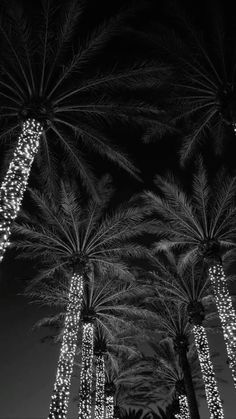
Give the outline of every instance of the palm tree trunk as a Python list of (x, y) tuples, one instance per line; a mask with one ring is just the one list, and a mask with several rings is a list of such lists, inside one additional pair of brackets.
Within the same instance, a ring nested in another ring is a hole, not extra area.
[(105, 404), (105, 419), (113, 419), (114, 417), (114, 396), (112, 395), (106, 395)]
[(187, 350), (186, 345), (183, 345), (178, 351), (179, 354), (181, 367), (183, 372), (185, 388), (189, 407), (190, 415), (191, 419), (200, 419), (197, 402), (194, 388), (192, 378), (191, 371), (187, 356)]
[(233, 305), (231, 296), (230, 296), (224, 271), (223, 267), (221, 263), (217, 263), (209, 267), (209, 275), (213, 288), (214, 296), (221, 323), (222, 328), (225, 342), (227, 350), (228, 359), (231, 370), (235, 388), (236, 388), (236, 314)]
[(104, 418), (104, 414), (105, 392), (105, 368), (104, 355), (97, 355), (96, 360), (96, 384), (95, 405), (95, 419), (102, 419)]
[(41, 124), (33, 119), (27, 119), (23, 124), (22, 132), (19, 137), (18, 143), (14, 152), (12, 161), (11, 161), (4, 179), (0, 187), (0, 262), (2, 261), (5, 251), (9, 244), (9, 239), (12, 224), (20, 209), (23, 197), (28, 181), (33, 161), (38, 151), (40, 137), (43, 131), (43, 128)]
[(68, 407), (70, 387), (74, 361), (77, 344), (77, 337), (78, 333), (83, 290), (83, 279), (82, 275), (74, 273), (71, 280), (69, 295), (68, 297), (69, 301), (66, 312), (65, 323), (62, 342), (58, 364), (53, 394), (52, 396), (49, 414), (49, 419), (66, 419)]
[(114, 417), (113, 415), (114, 419), (120, 419), (121, 415), (120, 414), (120, 409), (118, 405), (116, 404), (114, 404)]
[(197, 349), (201, 370), (205, 386), (206, 397), (209, 411), (210, 413), (210, 418), (215, 419), (223, 419), (224, 417), (223, 408), (218, 389), (214, 371), (212, 363), (210, 358), (210, 354), (206, 332), (203, 326), (197, 325), (193, 325), (193, 331), (195, 340), (195, 344)]
[(180, 409), (179, 413), (175, 414), (175, 418), (178, 419), (190, 419), (190, 414), (189, 410), (188, 401), (186, 395), (180, 395), (179, 398), (179, 405)]
[(79, 406), (79, 410), (78, 419), (91, 419), (92, 399), (91, 393), (92, 393), (93, 364), (93, 357), (94, 349), (93, 351), (94, 337), (94, 327), (93, 323), (89, 322), (85, 322), (83, 325), (82, 348), (82, 363), (80, 377), (80, 383)]

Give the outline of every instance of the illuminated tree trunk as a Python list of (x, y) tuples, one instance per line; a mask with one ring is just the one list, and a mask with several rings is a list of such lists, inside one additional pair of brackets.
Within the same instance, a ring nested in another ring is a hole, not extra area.
[(22, 132), (19, 137), (17, 145), (5, 177), (0, 187), (0, 262), (2, 261), (5, 251), (9, 244), (9, 238), (12, 224), (20, 209), (22, 201), (27, 185), (33, 161), (38, 151), (40, 137), (43, 131), (42, 125), (33, 119), (27, 119), (23, 124)]
[(114, 417), (114, 396), (112, 395), (106, 395), (105, 404), (105, 419), (113, 419)]
[(104, 418), (104, 414), (105, 392), (105, 367), (104, 356), (102, 355), (97, 355), (96, 360), (96, 384), (95, 405), (95, 419), (102, 419)]
[(187, 397), (190, 414), (191, 419), (200, 419), (196, 397), (194, 386), (193, 384), (191, 371), (189, 363), (187, 356), (188, 347), (188, 343), (185, 337), (186, 336), (178, 336), (175, 340), (175, 349), (179, 355), (179, 359), (181, 367), (183, 372), (183, 376), (186, 394)]
[(209, 274), (210, 280), (213, 286), (214, 297), (221, 322), (225, 342), (227, 350), (228, 359), (230, 368), (231, 368), (234, 385), (236, 388), (236, 314), (233, 305), (231, 296), (230, 296), (224, 271), (223, 267), (221, 263), (217, 263), (209, 268)]
[(80, 377), (80, 383), (79, 406), (79, 410), (78, 419), (91, 419), (92, 395), (91, 396), (92, 390), (93, 364), (93, 357), (94, 349), (93, 351), (94, 341), (94, 324), (86, 321), (83, 325), (82, 348), (82, 363)]
[(205, 385), (205, 390), (208, 407), (210, 414), (210, 419), (223, 419), (224, 417), (223, 409), (222, 404), (220, 397), (213, 367), (210, 357), (210, 353), (208, 343), (206, 332), (203, 326), (194, 325), (193, 330), (197, 351), (204, 383)]
[(179, 398), (179, 413), (175, 414), (175, 418), (178, 419), (190, 419), (190, 415), (188, 403), (186, 395), (180, 395)]
[(65, 323), (62, 342), (58, 364), (54, 389), (51, 401), (49, 416), (49, 419), (66, 419), (68, 407), (70, 387), (74, 361), (77, 344), (77, 337), (78, 333), (83, 290), (83, 278), (81, 275), (74, 273), (71, 280), (69, 295), (69, 301), (66, 312)]

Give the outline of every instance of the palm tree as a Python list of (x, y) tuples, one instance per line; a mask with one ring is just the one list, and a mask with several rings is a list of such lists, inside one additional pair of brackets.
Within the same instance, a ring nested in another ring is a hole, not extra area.
[(231, 296), (230, 296), (222, 262), (222, 256), (226, 250), (235, 247), (236, 216), (235, 193), (236, 178), (227, 176), (224, 172), (219, 173), (214, 182), (210, 184), (202, 163), (200, 163), (198, 171), (193, 177), (191, 193), (188, 195), (172, 176), (166, 179), (157, 176), (155, 182), (163, 197), (158, 194), (151, 192), (144, 193), (148, 210), (159, 215), (163, 222), (156, 223), (162, 235), (161, 239), (155, 246), (156, 251), (174, 249), (178, 249), (184, 252), (180, 265), (180, 269), (188, 263), (200, 261), (207, 263), (210, 281), (213, 289), (214, 297), (221, 323), (234, 383), (236, 387), (236, 317)]
[(125, 119), (132, 114), (134, 118), (141, 120), (151, 114), (152, 119), (156, 118), (157, 112), (133, 95), (125, 102), (117, 92), (126, 89), (130, 96), (133, 88), (148, 80), (154, 70), (153, 66), (145, 64), (134, 64), (121, 67), (112, 63), (104, 68), (97, 59), (110, 40), (122, 30), (126, 15), (124, 11), (107, 21), (100, 24), (88, 33), (82, 33), (77, 29), (81, 26), (84, 7), (84, 2), (77, 0), (62, 1), (59, 8), (57, 0), (45, 0), (37, 4), (37, 11), (27, 12), (19, 1), (1, 4), (0, 36), (2, 53), (1, 58), (0, 92), (1, 102), (1, 130), (0, 139), (8, 139), (16, 135), (18, 139), (13, 156), (4, 179), (0, 187), (0, 262), (8, 245), (11, 226), (19, 211), (34, 159), (37, 155), (39, 165), (45, 162), (42, 172), (46, 182), (53, 177), (55, 161), (60, 162), (61, 154), (73, 173), (80, 177), (84, 186), (96, 196), (95, 180), (83, 150), (92, 151), (108, 159), (134, 176), (137, 172), (130, 160), (108, 138), (107, 126), (112, 126), (113, 121)]
[[(125, 335), (128, 333), (124, 340), (124, 346), (122, 345), (120, 351), (111, 359), (109, 356), (106, 361), (105, 401), (106, 406), (105, 413), (105, 419), (112, 419), (124, 415), (129, 407), (135, 409), (144, 408), (149, 411), (152, 409), (150, 405), (156, 403), (157, 397), (157, 392), (153, 392), (152, 383), (149, 376), (145, 381), (141, 370), (136, 368), (138, 364), (143, 358), (142, 354), (139, 351), (139, 346), (138, 344), (142, 337), (143, 332), (138, 332), (138, 328), (133, 329), (128, 327), (125, 331)], [(133, 342), (134, 338), (136, 338), (134, 344), (129, 342)], [(119, 337), (120, 342), (120, 334)]]
[[(154, 350), (156, 362), (156, 366), (154, 374), (154, 380), (158, 388), (158, 385), (163, 393), (166, 391), (171, 396), (170, 399), (172, 403), (177, 399), (179, 403), (179, 412), (174, 416), (182, 418), (190, 418), (190, 414), (189, 409), (184, 382), (182, 369), (180, 367), (177, 361), (174, 350), (170, 342), (163, 342), (158, 345), (151, 346)], [(191, 367), (195, 367), (192, 363), (190, 358)], [(193, 371), (193, 368), (190, 369)]]
[(152, 332), (154, 339), (158, 339), (158, 335), (171, 339), (174, 345), (175, 351), (179, 358), (180, 365), (183, 373), (184, 381), (189, 407), (190, 414), (192, 419), (200, 419), (199, 415), (198, 408), (191, 370), (187, 354), (188, 354), (189, 347), (190, 329), (188, 321), (188, 316), (185, 307), (174, 301), (166, 301), (160, 298), (158, 292), (152, 288), (152, 296), (147, 298), (145, 304), (151, 312), (151, 318), (153, 318), (153, 324), (150, 323)]
[(96, 371), (95, 376), (95, 381), (96, 385), (95, 392), (95, 407), (94, 418), (97, 419), (104, 418), (105, 410), (105, 356), (107, 349), (107, 341), (106, 336), (102, 329), (98, 326), (96, 329), (94, 341), (95, 368)]
[(116, 390), (115, 384), (114, 384), (113, 380), (108, 379), (105, 384), (105, 419), (113, 419), (114, 417), (114, 407), (115, 403), (114, 399)]
[[(96, 325), (94, 340), (94, 348), (96, 371), (95, 405), (95, 419), (103, 418), (105, 413), (105, 398), (106, 368), (109, 364), (113, 369), (117, 369), (117, 360), (124, 357), (124, 356), (130, 360), (138, 355), (136, 347), (126, 340), (130, 337), (125, 335), (127, 335), (125, 322), (116, 321), (115, 325), (112, 323), (112, 330), (104, 324), (102, 325), (98, 323)], [(108, 386), (106, 384), (106, 394), (108, 390)], [(116, 305), (117, 309), (120, 306)], [(120, 307), (122, 309), (121, 304)]]
[[(109, 338), (115, 335), (115, 331), (119, 324), (124, 327), (126, 326), (129, 318), (133, 313), (141, 315), (143, 313), (137, 313), (136, 309), (127, 304), (126, 300), (132, 292), (132, 288), (136, 290), (136, 286), (123, 284), (118, 287), (114, 285), (114, 278), (107, 281), (101, 280), (97, 283), (93, 280), (86, 284), (84, 290), (81, 317), (83, 324), (82, 351), (82, 364), (80, 376), (79, 414), (79, 419), (91, 419), (91, 408), (92, 378), (94, 346), (94, 335), (99, 326)], [(97, 358), (97, 373), (99, 371), (99, 379), (96, 383), (101, 380), (105, 384), (105, 375), (103, 375), (105, 364), (104, 353), (100, 352), (99, 363)], [(95, 415), (96, 413), (96, 405), (95, 407)], [(103, 346), (102, 350), (106, 349)]]
[(175, 419), (175, 415), (174, 413), (176, 409), (173, 403), (171, 403), (171, 404), (167, 406), (165, 410), (160, 407), (158, 407), (158, 414), (155, 414), (153, 411), (152, 417), (151, 415), (150, 419)]
[(162, 27), (158, 46), (161, 55), (161, 50), (165, 52), (165, 58), (172, 66), (173, 70), (170, 75), (169, 82), (169, 100), (175, 110), (173, 115), (184, 124), (186, 134), (181, 151), (181, 158), (183, 162), (188, 158), (193, 157), (197, 147), (204, 141), (213, 137), (215, 144), (214, 149), (219, 153), (222, 149), (222, 143), (228, 136), (233, 136), (236, 126), (236, 102), (235, 57), (233, 53), (235, 45), (234, 39), (229, 39), (225, 34), (228, 23), (222, 16), (226, 17), (215, 3), (209, 10), (205, 8), (207, 26), (196, 27), (193, 23), (195, 17), (185, 13), (180, 6), (174, 7), (173, 3), (168, 13), (172, 13), (178, 24), (170, 32), (169, 28)]
[[(95, 402), (94, 417), (99, 418), (104, 417), (106, 405), (110, 405), (107, 393), (109, 386), (111, 392), (111, 386), (105, 385), (107, 373), (107, 370), (118, 371), (119, 360), (124, 358), (130, 361), (137, 358), (139, 353), (134, 343), (130, 343), (130, 332), (133, 341), (134, 341), (134, 329), (132, 333), (128, 327), (128, 334), (124, 328), (125, 322), (118, 323), (110, 325), (101, 324), (97, 322), (94, 331), (94, 340), (92, 344), (94, 349), (95, 367)], [(62, 308), (66, 303), (68, 296), (66, 284), (62, 285), (58, 290), (52, 287), (39, 286), (33, 290), (27, 291), (26, 296), (30, 297), (34, 302)], [(52, 331), (50, 334), (43, 338), (43, 340), (51, 340), (58, 345), (63, 336), (63, 329), (65, 312), (61, 312), (44, 318), (38, 321), (35, 326), (36, 328), (49, 327)], [(77, 354), (81, 359), (81, 353), (84, 349), (78, 346)], [(79, 362), (75, 361), (75, 363), (81, 370), (81, 363), (79, 359)], [(114, 408), (112, 403), (111, 408), (113, 413)], [(80, 399), (76, 396), (75, 401)], [(113, 384), (114, 392), (116, 387)], [(89, 373), (92, 374), (91, 368)]]
[(83, 320), (82, 333), (82, 358), (80, 378), (80, 386), (79, 409), (78, 418), (91, 419), (91, 415), (92, 399), (92, 388), (93, 366), (93, 351), (94, 333), (94, 329), (93, 324), (90, 317), (87, 321)]
[(143, 409), (137, 409), (139, 410), (133, 409), (129, 409), (125, 414), (120, 417), (122, 419), (148, 419), (150, 418), (148, 413), (144, 413)]
[[(128, 278), (132, 277), (124, 257), (135, 257), (143, 253), (143, 248), (131, 241), (142, 229), (142, 219), (139, 209), (125, 205), (110, 213), (106, 213), (106, 207), (111, 195), (108, 186), (109, 182), (103, 179), (97, 187), (101, 192), (101, 200), (99, 204), (91, 199), (86, 203), (77, 195), (77, 191), (69, 188), (69, 192), (63, 182), (56, 198), (31, 191), (32, 204), (37, 206), (37, 211), (32, 215), (24, 213), (21, 224), (16, 225), (15, 231), (19, 238), (15, 240), (15, 245), (19, 250), (22, 257), (29, 259), (36, 259), (38, 263), (39, 273), (31, 283), (32, 287), (40, 281), (49, 282), (52, 277), (55, 282), (58, 276), (67, 275), (69, 286), (68, 303), (66, 312), (62, 343), (50, 409), (50, 418), (61, 416), (63, 419), (66, 415), (68, 402), (71, 377), (74, 361), (82, 300), (84, 283), (93, 271), (97, 270), (102, 275), (108, 274), (112, 277)], [(60, 289), (54, 292), (60, 294)]]
[(179, 399), (180, 412), (175, 415), (175, 418), (178, 419), (190, 419), (190, 416), (188, 403), (186, 395), (181, 395), (180, 394)]
[(175, 256), (170, 252), (165, 252), (165, 257), (163, 263), (156, 264), (160, 273), (154, 274), (159, 292), (165, 298), (169, 298), (183, 304), (188, 312), (190, 322), (192, 326), (192, 330), (201, 368), (202, 375), (205, 385), (205, 391), (210, 415), (215, 418), (223, 418), (223, 409), (218, 388), (213, 365), (211, 359), (207, 336), (204, 323), (204, 319), (209, 317), (205, 312), (209, 304), (212, 300), (211, 291), (211, 285), (209, 279), (206, 274), (206, 270), (202, 266), (186, 267), (182, 273), (178, 268)]
[[(126, 329), (125, 322), (113, 324), (111, 329), (109, 324), (110, 330), (97, 323), (94, 329), (94, 342), (93, 346), (94, 350), (95, 366), (95, 387), (94, 391), (95, 395), (94, 400), (95, 404), (94, 415), (99, 418), (105, 416), (107, 419), (119, 416), (119, 406), (113, 404), (118, 400), (116, 396), (118, 387), (120, 391), (122, 387), (121, 383), (128, 384), (134, 378), (129, 376), (133, 373), (130, 368), (130, 364), (139, 357), (139, 352), (137, 348), (136, 342), (134, 342), (134, 330), (137, 334), (137, 328), (131, 331), (130, 328)], [(57, 333), (53, 338), (56, 343), (60, 337), (58, 332), (61, 328), (60, 318), (54, 316), (51, 318), (46, 318), (39, 322), (38, 326), (52, 326), (57, 328)], [(126, 404), (130, 399), (127, 392), (127, 386), (121, 396), (122, 403)], [(131, 406), (141, 406), (134, 403), (135, 399), (132, 399)], [(81, 349), (79, 349), (77, 354), (81, 354)], [(120, 366), (125, 364), (124, 370)], [(80, 361), (77, 366), (81, 367)], [(132, 338), (130, 342), (130, 332)], [(78, 396), (75, 400), (79, 400)]]
[[(153, 353), (149, 356), (144, 356), (143, 360), (137, 362), (136, 368), (137, 374), (140, 374), (144, 380), (149, 380), (151, 390), (156, 394), (156, 398), (161, 405), (169, 406), (169, 411), (170, 415), (179, 415), (184, 418), (190, 417), (190, 415), (184, 380), (183, 372), (176, 355), (172, 342), (168, 339), (164, 339), (159, 342), (151, 335), (147, 341)], [(188, 356), (189, 361), (193, 378), (194, 386), (197, 389), (198, 393), (202, 393), (202, 387), (201, 376), (199, 373), (199, 365), (195, 350), (191, 344)]]

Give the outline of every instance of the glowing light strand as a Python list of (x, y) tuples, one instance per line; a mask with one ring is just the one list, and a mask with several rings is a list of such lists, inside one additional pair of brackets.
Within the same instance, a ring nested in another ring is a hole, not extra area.
[(106, 396), (105, 405), (105, 419), (113, 419), (114, 417), (114, 396), (112, 395), (108, 395)]
[(229, 292), (226, 279), (223, 268), (221, 264), (217, 264), (209, 268), (209, 275), (213, 288), (214, 296), (219, 315), (221, 322), (225, 342), (226, 346), (229, 363), (232, 373), (235, 389), (236, 387), (236, 314), (233, 306), (232, 299)]
[(219, 393), (214, 371), (212, 363), (210, 358), (210, 354), (206, 332), (203, 326), (199, 326), (195, 325), (193, 328), (194, 337), (199, 359), (203, 379), (205, 386), (205, 390), (208, 407), (210, 414), (210, 419), (224, 419), (224, 414), (222, 404)]
[(11, 231), (11, 226), (19, 211), (27, 185), (33, 161), (39, 148), (39, 143), (40, 137), (43, 131), (43, 128), (41, 124), (33, 119), (27, 119), (23, 124), (22, 130), (15, 150), (13, 156), (13, 158), (9, 166), (5, 177), (0, 187), (0, 262), (2, 261), (5, 251), (9, 244), (9, 238)]
[(93, 365), (93, 353), (94, 331), (94, 327), (93, 323), (87, 322), (83, 324), (82, 349), (82, 362), (80, 378), (80, 383), (79, 406), (79, 410), (78, 419), (91, 419), (91, 415), (92, 395), (91, 397), (92, 389)]
[(105, 387), (105, 367), (104, 356), (99, 354), (96, 358), (96, 384), (95, 405), (95, 419), (103, 419), (104, 417), (104, 413), (105, 393), (104, 395)]
[(178, 419), (190, 419), (190, 415), (188, 403), (186, 395), (181, 395), (179, 396), (179, 400), (180, 412), (176, 414), (175, 413), (175, 418)]
[(75, 273), (72, 277), (69, 294), (69, 302), (67, 307), (63, 337), (61, 349), (58, 364), (56, 378), (50, 408), (49, 419), (66, 419), (68, 407), (71, 380), (76, 349), (81, 307), (83, 291), (83, 279), (81, 275)]

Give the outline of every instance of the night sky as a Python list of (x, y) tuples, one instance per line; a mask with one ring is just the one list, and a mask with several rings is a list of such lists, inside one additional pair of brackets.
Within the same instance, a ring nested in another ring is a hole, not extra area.
[[(32, 329), (36, 321), (48, 314), (48, 309), (31, 304), (22, 295), (25, 284), (30, 278), (32, 266), (14, 259), (14, 255), (10, 250), (0, 268), (0, 366), (0, 419), (39, 419), (47, 417), (51, 394), (54, 382), (59, 348), (48, 343), (41, 343), (40, 339), (45, 332)], [(117, 190), (116, 201), (120, 202), (135, 193), (152, 186), (152, 180), (155, 173), (163, 174), (170, 169), (179, 175), (183, 181), (188, 181), (188, 175), (192, 168), (191, 164), (185, 169), (180, 168), (178, 161), (178, 149), (180, 142), (178, 134), (170, 135), (154, 144), (146, 145), (141, 143), (142, 130), (130, 127), (125, 130), (117, 130), (117, 139), (127, 151), (141, 171), (143, 183), (139, 183), (120, 171), (112, 168), (102, 162), (96, 163), (96, 169), (99, 174), (111, 170)], [(129, 2), (134, 10), (134, 14), (129, 23), (137, 30), (154, 31), (157, 23), (168, 22), (167, 13), (165, 3), (157, 0), (143, 2), (139, 1)], [(232, 381), (229, 370), (226, 364), (226, 355), (222, 336), (209, 336), (212, 351), (220, 352), (216, 362), (222, 367), (222, 372), (219, 376), (227, 382), (220, 382), (219, 386), (224, 404), (225, 419), (235, 419), (236, 405), (236, 399)], [(129, 48), (133, 48), (132, 53), (141, 58), (149, 58), (157, 54), (153, 46), (146, 47), (145, 41), (135, 38), (116, 40), (115, 44), (110, 46), (110, 55), (117, 55), (127, 57), (129, 53)], [(212, 158), (212, 143), (207, 146), (205, 158), (211, 174), (214, 175), (216, 169), (222, 165), (226, 166), (233, 174), (235, 170), (235, 159), (236, 143), (230, 137), (228, 143), (221, 156)], [(89, 11), (86, 18), (91, 26), (105, 16), (112, 14), (129, 1), (99, 1), (99, 8), (97, 2), (89, 0)], [(182, 2), (197, 24), (207, 35), (208, 29), (209, 10), (212, 2), (206, 1)], [(222, 10), (222, 15), (227, 23), (227, 29), (232, 39), (236, 29), (234, 22), (234, 17), (228, 3), (223, 1), (219, 3)], [(205, 402), (201, 401), (201, 419), (209, 418)], [(68, 419), (72, 419), (77, 412), (76, 405), (71, 403)], [(76, 394), (78, 386), (78, 378), (73, 378), (72, 397)], [(1, 162), (3, 163), (7, 148), (6, 144), (1, 150)], [(28, 0), (24, 2), (30, 8), (32, 3)], [(140, 9), (135, 12), (137, 5)]]

